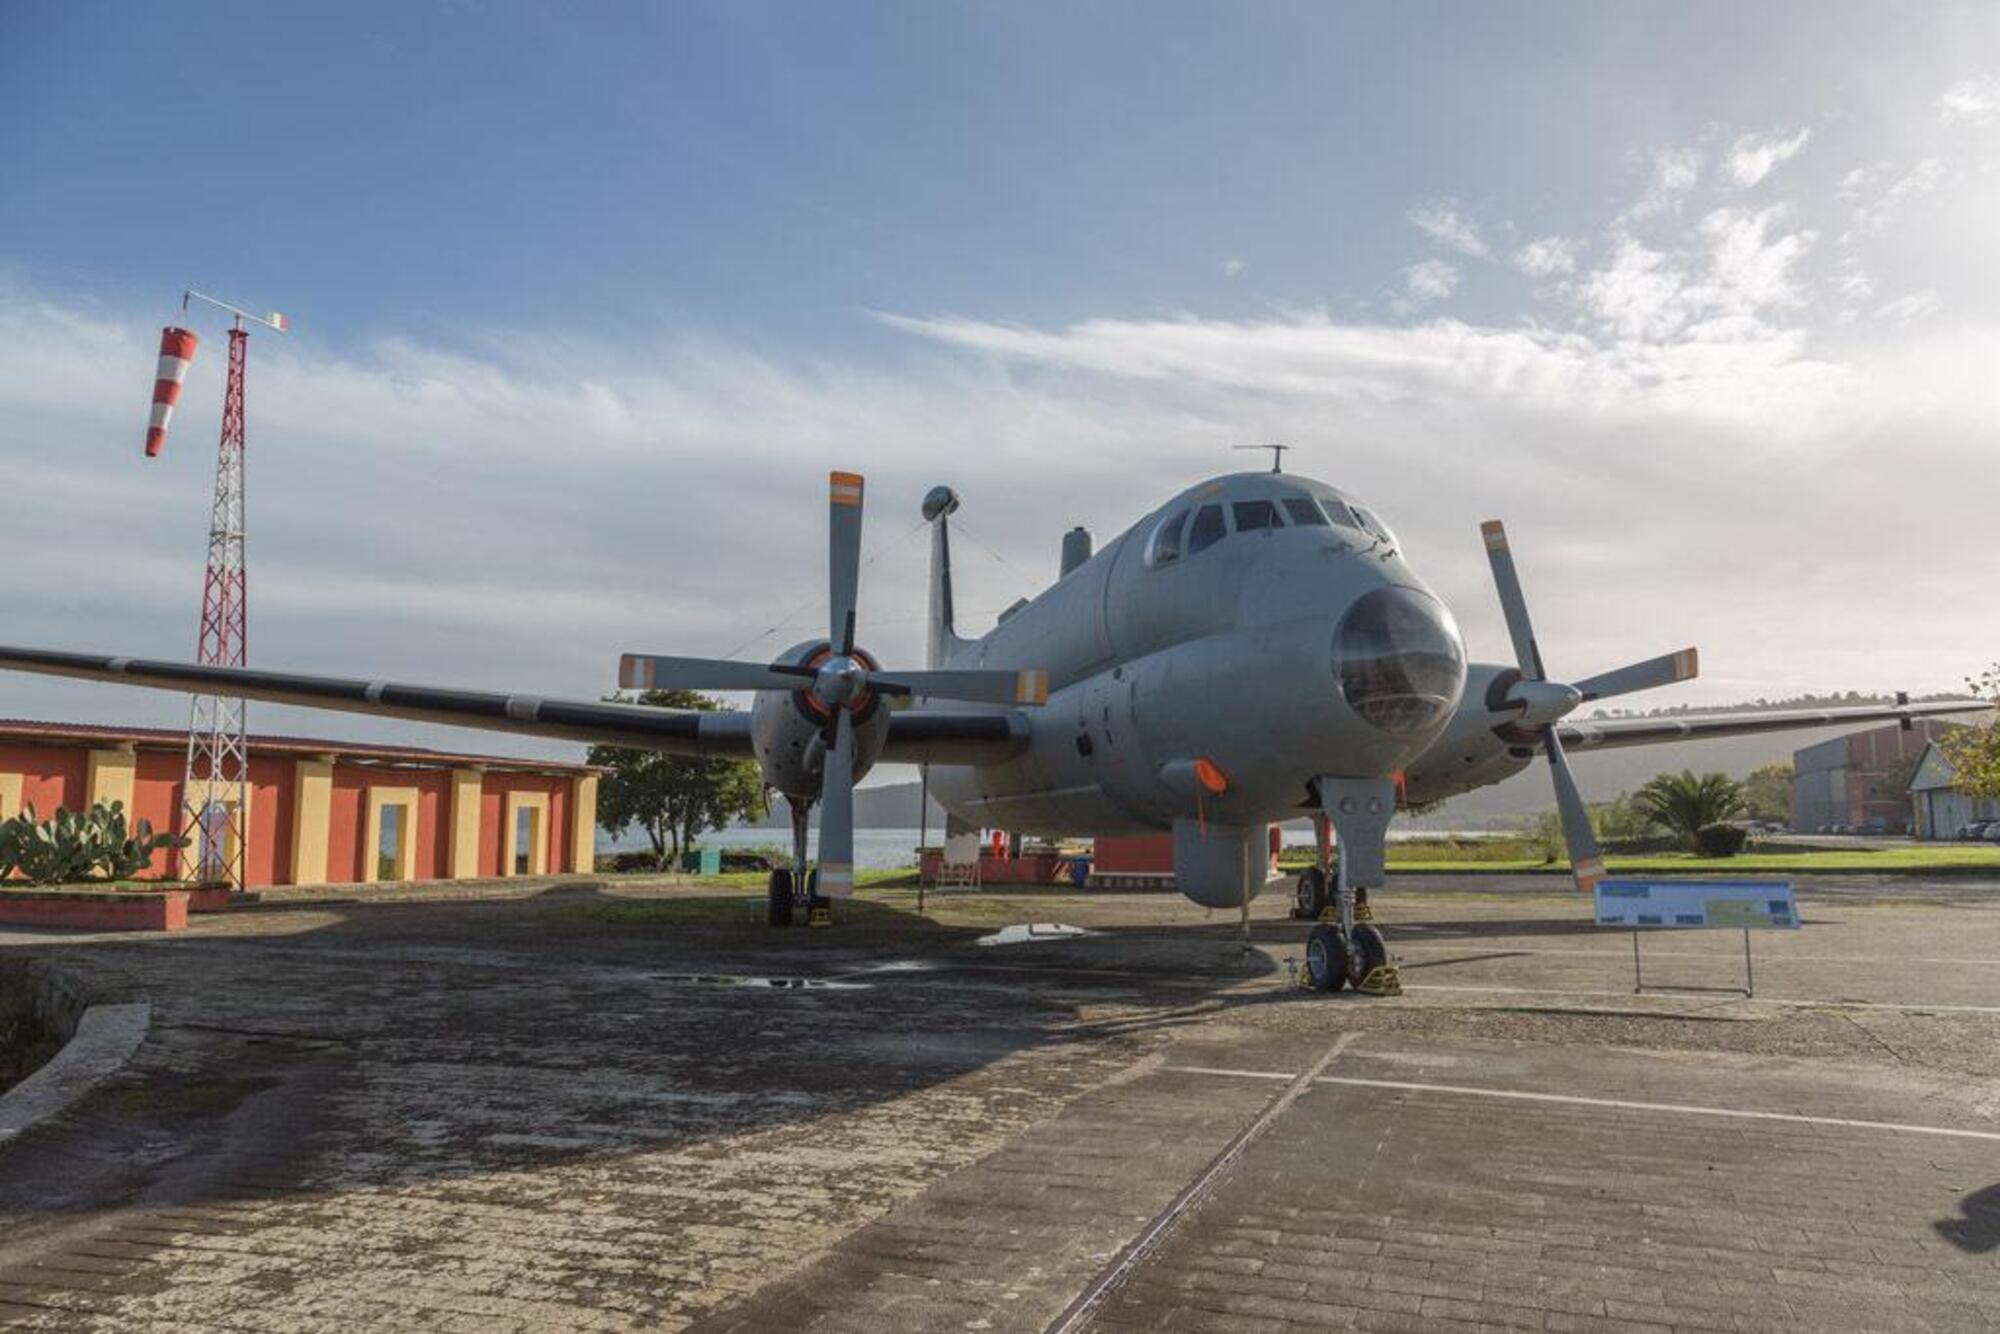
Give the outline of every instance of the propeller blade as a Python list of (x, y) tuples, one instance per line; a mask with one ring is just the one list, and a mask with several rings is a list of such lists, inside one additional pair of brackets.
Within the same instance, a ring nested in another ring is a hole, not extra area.
[(1527, 606), (1502, 522), (1496, 520), (1483, 523), (1481, 529), (1519, 668), (1526, 679), (1533, 681), (1543, 680), (1546, 676), (1535, 640)]
[(830, 619), (829, 640), (842, 657), (852, 655), (855, 636), (855, 606), (857, 601), (863, 508), (864, 478), (858, 474), (834, 470), (830, 475), (829, 545)]
[(1049, 690), (1048, 672), (1037, 668), (1017, 671), (985, 670), (941, 670), (870, 673), (868, 679), (870, 688), (886, 694), (907, 695), (976, 703), (1038, 705), (1046, 703)]
[(853, 789), (854, 729), (844, 710), (836, 712), (831, 725), (835, 736), (823, 759), (819, 847), (819, 894), (831, 898), (846, 898), (853, 890)]
[(785, 664), (760, 664), (730, 660), (627, 654), (620, 658), (619, 685), (625, 689), (761, 690), (770, 689), (798, 690), (810, 687), (815, 675), (811, 669)]
[(1600, 850), (1591, 827), (1586, 806), (1574, 779), (1555, 727), (1544, 727), (1542, 734), (1544, 749), (1550, 763), (1559, 814), (1577, 888), (1587, 894), (1605, 874)]
[(1698, 651), (1692, 647), (1600, 674), (1574, 684), (1585, 702), (1663, 686), (1694, 678), (1699, 672)]

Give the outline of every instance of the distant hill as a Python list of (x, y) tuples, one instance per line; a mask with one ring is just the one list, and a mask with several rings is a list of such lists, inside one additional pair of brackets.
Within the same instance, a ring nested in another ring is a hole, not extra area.
[[(1570, 760), (1586, 800), (1607, 800), (1636, 789), (1659, 772), (1692, 769), (1698, 772), (1721, 771), (1741, 780), (1753, 769), (1769, 763), (1790, 761), (1795, 751), (1861, 729), (1849, 726), (1573, 753)], [(1546, 766), (1538, 763), (1505, 782), (1450, 799), (1435, 810), (1404, 819), (1412, 828), (1475, 829), (1515, 825), (1554, 804)], [(867, 828), (918, 828), (920, 785), (915, 781), (864, 788), (856, 792), (856, 826)], [(1849, 693), (1728, 705), (1641, 710), (1602, 710), (1583, 717), (1642, 717), (1815, 708), (1855, 707), (1892, 702), (1892, 696)], [(781, 800), (760, 827), (787, 828), (789, 817)], [(931, 803), (930, 827), (943, 828), (943, 810)], [(1941, 694), (1919, 697), (1919, 701), (1961, 697)]]

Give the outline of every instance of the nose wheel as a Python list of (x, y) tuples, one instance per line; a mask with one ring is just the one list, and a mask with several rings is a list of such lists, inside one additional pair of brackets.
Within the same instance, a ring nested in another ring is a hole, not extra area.
[(1359, 991), (1373, 972), (1388, 963), (1386, 944), (1379, 930), (1371, 924), (1358, 924), (1347, 934), (1335, 923), (1321, 923), (1315, 927), (1308, 938), (1306, 949), (1306, 973), (1308, 985), (1318, 991), (1333, 992), (1349, 986)]

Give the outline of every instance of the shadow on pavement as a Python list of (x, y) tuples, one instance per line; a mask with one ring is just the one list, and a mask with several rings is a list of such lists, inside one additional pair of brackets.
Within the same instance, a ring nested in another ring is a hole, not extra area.
[[(390, 1190), (435, 1180), (487, 1178), (784, 1129), (944, 1086), (1021, 1055), (1077, 1064), (1093, 1046), (1127, 1064), (1168, 1031), (1235, 1007), (1292, 999), (1286, 992), (1222, 993), (1276, 969), (1264, 954), (1239, 955), (1202, 928), (1112, 928), (1063, 944), (982, 950), (971, 943), (999, 923), (1044, 915), (1015, 902), (961, 902), (947, 924), (893, 902), (861, 897), (837, 906), (835, 929), (768, 928), (760, 891), (636, 898), (587, 881), (502, 900), (265, 905), (224, 935), (37, 941), (24, 950), (100, 975), (126, 977), (154, 1000), (154, 1026), (133, 1064), (60, 1117), (0, 1150), (0, 1279), (32, 1249), (36, 1229), (57, 1230), (103, 1211)], [(1085, 1014), (1111, 1001), (1125, 1012)], [(757, 986), (759, 978), (815, 984)]]
[(1940, 1236), (1962, 1251), (1979, 1254), (2000, 1250), (2000, 1183), (1970, 1193), (1959, 1203), (1963, 1217), (1940, 1220), (1933, 1226)]

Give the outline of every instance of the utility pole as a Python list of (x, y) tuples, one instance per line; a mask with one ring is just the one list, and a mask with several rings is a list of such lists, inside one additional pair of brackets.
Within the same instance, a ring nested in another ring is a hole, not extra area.
[[(229, 333), (228, 371), (212, 504), (196, 660), (203, 665), (245, 666), (247, 641), (247, 581), (245, 559), (245, 491), (244, 487), (246, 319), (284, 333), (289, 326), (283, 315), (258, 316), (190, 290), (183, 295), (183, 315), (192, 299), (216, 306), (235, 317)], [(247, 712), (244, 699), (215, 695), (193, 696), (183, 788), (183, 834), (194, 840), (199, 881), (226, 884), (239, 891), (244, 887), (249, 823)]]

